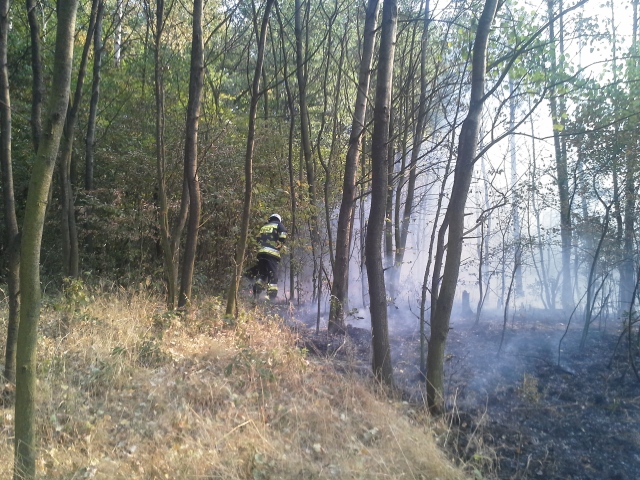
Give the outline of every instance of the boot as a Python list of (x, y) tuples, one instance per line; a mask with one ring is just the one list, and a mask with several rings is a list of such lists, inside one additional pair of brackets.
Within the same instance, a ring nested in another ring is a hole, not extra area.
[(269, 284), (267, 288), (267, 292), (268, 298), (272, 301), (276, 299), (278, 291), (278, 287), (277, 284)]
[(264, 283), (262, 280), (258, 279), (259, 280), (256, 280), (253, 286), (253, 294), (256, 298), (265, 288)]

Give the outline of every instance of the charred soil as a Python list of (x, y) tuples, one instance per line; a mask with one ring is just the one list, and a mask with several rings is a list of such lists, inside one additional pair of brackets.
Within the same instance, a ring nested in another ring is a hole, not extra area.
[[(439, 438), (441, 444), (455, 456), (479, 467), (483, 478), (508, 479), (583, 480), (634, 480), (640, 478), (640, 383), (631, 365), (626, 339), (619, 343), (620, 333), (611, 325), (593, 325), (584, 349), (580, 348), (581, 326), (574, 322), (567, 331), (567, 318), (538, 312), (523, 311), (509, 319), (505, 329), (501, 317), (482, 319), (477, 326), (471, 319), (454, 319), (447, 343), (446, 368), (448, 413), (444, 419), (449, 427)], [(388, 317), (395, 380), (405, 400), (419, 408), (424, 408), (424, 380), (419, 370), (419, 336), (415, 320), (407, 321), (397, 311)], [(321, 330), (317, 335), (313, 327), (302, 325), (304, 346), (313, 354), (331, 357), (338, 369), (355, 369), (370, 376), (370, 328), (363, 319), (349, 324), (346, 337), (332, 336)]]

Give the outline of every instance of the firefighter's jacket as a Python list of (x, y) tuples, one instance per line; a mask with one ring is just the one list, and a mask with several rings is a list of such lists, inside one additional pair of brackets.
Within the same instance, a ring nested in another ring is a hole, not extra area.
[(257, 239), (259, 246), (258, 254), (265, 254), (280, 259), (280, 249), (282, 248), (287, 237), (287, 231), (281, 222), (275, 221), (268, 221), (261, 229)]

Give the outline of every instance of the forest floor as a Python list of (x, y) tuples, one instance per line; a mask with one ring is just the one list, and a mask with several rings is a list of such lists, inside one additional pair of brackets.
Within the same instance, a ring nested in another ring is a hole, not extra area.
[[(640, 383), (629, 364), (626, 343), (617, 346), (619, 334), (613, 326), (593, 325), (585, 348), (580, 349), (582, 326), (574, 320), (566, 334), (566, 318), (524, 310), (509, 320), (503, 336), (503, 321), (499, 314), (483, 320), (476, 326), (473, 319), (454, 318), (448, 339), (445, 370), (449, 429), (437, 438), (439, 443), (455, 457), (483, 466), (483, 477), (501, 479), (592, 480), (632, 480), (640, 478)], [(424, 405), (424, 384), (419, 369), (419, 334), (413, 314), (401, 314), (399, 310), (390, 314), (389, 325), (395, 380), (407, 401), (419, 408)], [(326, 329), (317, 335), (312, 320), (303, 320), (307, 348), (319, 355), (333, 356), (335, 363), (370, 376), (370, 328), (365, 319), (351, 321), (345, 341), (327, 335)]]

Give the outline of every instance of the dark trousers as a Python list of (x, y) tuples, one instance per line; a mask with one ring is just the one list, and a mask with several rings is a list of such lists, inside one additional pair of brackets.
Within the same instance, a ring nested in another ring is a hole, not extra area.
[(245, 275), (248, 278), (255, 280), (259, 280), (264, 283), (269, 284), (277, 284), (278, 280), (278, 274), (279, 258), (266, 254), (258, 254), (257, 260), (257, 264), (246, 270)]
[(278, 284), (278, 268), (280, 259), (276, 257), (266, 254), (258, 254), (258, 262), (256, 267), (257, 273), (256, 277), (268, 284)]

